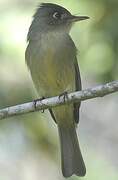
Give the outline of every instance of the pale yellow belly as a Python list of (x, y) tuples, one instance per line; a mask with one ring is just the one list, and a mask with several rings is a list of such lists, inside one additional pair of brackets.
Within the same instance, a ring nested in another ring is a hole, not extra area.
[(36, 88), (39, 95), (42, 96), (46, 97), (55, 96), (60, 94), (64, 92), (65, 91), (70, 92), (75, 90), (75, 74), (74, 67), (72, 64), (59, 62), (54, 60), (53, 57), (54, 56), (48, 56), (47, 60), (45, 57), (43, 60), (38, 62), (38, 64), (34, 65), (35, 67), (35, 71), (36, 72), (32, 73), (32, 77)]

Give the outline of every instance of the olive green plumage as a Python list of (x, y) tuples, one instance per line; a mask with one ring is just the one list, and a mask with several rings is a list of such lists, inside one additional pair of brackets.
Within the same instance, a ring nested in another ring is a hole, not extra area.
[[(28, 39), (29, 43), (26, 52), (26, 62), (30, 71), (34, 84), (40, 97), (51, 97), (56, 96), (66, 91), (68, 92), (72, 92), (77, 90), (81, 90), (81, 81), (80, 76), (79, 69), (76, 56), (77, 52), (76, 48), (69, 34), (70, 29), (74, 20), (75, 22), (75, 16), (71, 15), (69, 11), (55, 4), (45, 3), (40, 6), (35, 13), (34, 18), (30, 27), (28, 35)], [(79, 111), (80, 103), (77, 104), (65, 105), (51, 109), (51, 114), (53, 118), (54, 118), (57, 124), (59, 132), (61, 148), (62, 166), (62, 171), (64, 176), (67, 177), (71, 176), (73, 174), (80, 176), (84, 176), (86, 172), (85, 166), (82, 157), (80, 150), (76, 132), (75, 127), (79, 120)]]

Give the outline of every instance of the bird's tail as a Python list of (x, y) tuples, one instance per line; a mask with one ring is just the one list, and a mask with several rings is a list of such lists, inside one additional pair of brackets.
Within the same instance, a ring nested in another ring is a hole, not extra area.
[(84, 162), (82, 157), (76, 132), (75, 126), (74, 124), (70, 126), (72, 127), (61, 126), (63, 125), (58, 125), (60, 140), (61, 150), (62, 172), (64, 177), (69, 177), (73, 174), (76, 174), (78, 176), (84, 176), (86, 174), (86, 170)]

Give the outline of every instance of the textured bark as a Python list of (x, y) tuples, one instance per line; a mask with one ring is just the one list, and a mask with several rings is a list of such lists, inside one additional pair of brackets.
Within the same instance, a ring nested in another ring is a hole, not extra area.
[(43, 100), (39, 100), (22, 104), (10, 107), (5, 108), (0, 110), (0, 120), (6, 118), (14, 116), (28, 113), (42, 110), (49, 109), (53, 107), (59, 106), (65, 104), (77, 102), (98, 97), (102, 97), (104, 96), (118, 91), (118, 81), (114, 81), (103, 85), (95, 86), (97, 87), (89, 88), (84, 90), (71, 93), (68, 94), (68, 98), (67, 96), (65, 100), (62, 95), (60, 99), (59, 96), (55, 97), (48, 98)]

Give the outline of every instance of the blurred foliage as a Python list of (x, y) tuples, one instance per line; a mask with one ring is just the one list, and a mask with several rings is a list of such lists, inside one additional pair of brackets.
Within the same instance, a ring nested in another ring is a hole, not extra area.
[[(72, 29), (71, 34), (77, 47), (79, 50), (78, 57), (82, 76), (85, 84), (89, 84), (87, 82), (99, 83), (106, 82), (118, 79), (118, 4), (118, 0), (68, 0), (52, 0), (52, 2), (57, 3), (66, 7), (74, 14), (86, 15), (90, 16), (90, 20), (76, 24)], [(31, 18), (36, 8), (40, 1), (28, 0), (0, 0), (0, 12), (1, 16), (0, 25), (0, 94), (0, 108), (29, 101), (37, 97), (33, 87), (32, 82), (25, 63), (24, 52), (25, 54), (27, 32), (32, 19)], [(2, 152), (0, 157), (4, 156), (5, 152), (11, 156), (10, 152), (23, 152), (27, 154), (33, 147), (32, 157), (35, 152), (43, 152), (43, 156), (49, 157), (48, 161), (57, 162), (58, 143), (58, 138), (55, 131), (56, 126), (51, 119), (48, 113), (43, 114), (41, 113), (35, 113), (15, 118), (12, 118), (8, 121), (2, 121), (0, 124), (0, 148)], [(106, 179), (114, 180), (118, 180), (118, 174), (110, 164), (103, 158), (98, 158), (97, 151), (96, 153), (94, 147), (88, 149), (85, 156), (87, 167), (87, 176), (83, 179), (88, 180), (108, 180)], [(2, 170), (0, 168), (0, 179), (13, 179), (12, 174), (10, 178), (5, 178), (5, 174), (2, 174)], [(59, 177), (54, 175), (53, 179), (61, 179), (61, 171)], [(20, 179), (31, 180), (31, 178), (26, 178), (25, 176)], [(54, 165), (58, 167), (56, 174), (59, 168), (59, 163)], [(84, 135), (80, 138), (85, 142)], [(6, 172), (10, 170), (10, 166), (7, 167)], [(2, 141), (7, 145), (4, 148)], [(24, 149), (25, 143), (27, 147), (25, 152)], [(49, 174), (47, 171), (47, 179), (49, 179)], [(17, 147), (10, 147), (13, 146), (14, 142)], [(76, 177), (72, 177), (72, 179), (79, 179)], [(19, 146), (17, 142), (21, 142)], [(31, 176), (33, 180), (35, 176)], [(22, 142), (18, 139), (23, 139)], [(12, 158), (16, 157), (14, 154)], [(40, 157), (38, 162), (40, 164)], [(42, 166), (41, 169), (45, 169)], [(1, 159), (0, 162), (2, 164)]]

